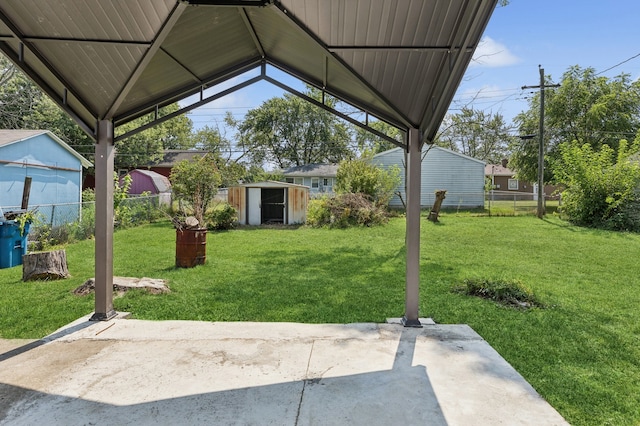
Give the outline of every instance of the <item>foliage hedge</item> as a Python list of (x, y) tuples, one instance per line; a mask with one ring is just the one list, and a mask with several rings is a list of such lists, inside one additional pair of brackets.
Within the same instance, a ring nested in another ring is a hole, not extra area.
[(587, 144), (580, 146), (576, 141), (560, 145), (561, 159), (555, 166), (556, 177), (568, 187), (562, 194), (562, 212), (573, 223), (577, 225), (615, 230), (640, 232), (640, 160), (637, 155), (640, 150), (640, 142), (638, 138), (630, 148), (625, 140), (620, 141), (617, 155), (607, 144), (597, 151)]

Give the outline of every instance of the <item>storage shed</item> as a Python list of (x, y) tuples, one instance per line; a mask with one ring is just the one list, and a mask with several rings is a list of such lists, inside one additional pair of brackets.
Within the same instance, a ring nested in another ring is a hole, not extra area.
[[(442, 205), (444, 207), (463, 207), (468, 208), (484, 206), (484, 162), (462, 154), (434, 145), (424, 149), (422, 154), (420, 203), (422, 208), (429, 208), (435, 203), (435, 190), (447, 190), (446, 197)], [(396, 192), (389, 205), (393, 207), (403, 208), (406, 202), (405, 179), (405, 151), (399, 147), (374, 155), (372, 162), (384, 168), (395, 166), (400, 167), (401, 181)]]
[(309, 188), (302, 185), (273, 181), (250, 183), (229, 187), (228, 192), (228, 203), (238, 211), (238, 222), (242, 225), (283, 224), (303, 224), (306, 220), (306, 213), (309, 196)]
[(129, 195), (139, 195), (147, 192), (153, 195), (159, 195), (160, 204), (168, 205), (171, 201), (171, 185), (168, 178), (154, 171), (141, 169), (136, 169), (129, 172), (128, 174), (132, 179), (131, 186), (129, 190)]

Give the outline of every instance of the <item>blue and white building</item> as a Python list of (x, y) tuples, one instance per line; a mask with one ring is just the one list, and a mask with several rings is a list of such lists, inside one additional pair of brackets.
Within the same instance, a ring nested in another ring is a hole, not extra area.
[[(22, 200), (25, 178), (31, 177), (29, 209), (36, 208), (46, 222), (53, 226), (77, 220), (80, 213), (83, 169), (92, 166), (92, 164), (51, 132), (46, 130), (0, 130), (0, 206), (4, 211), (20, 209)], [(65, 209), (65, 215), (56, 215), (54, 209)]]

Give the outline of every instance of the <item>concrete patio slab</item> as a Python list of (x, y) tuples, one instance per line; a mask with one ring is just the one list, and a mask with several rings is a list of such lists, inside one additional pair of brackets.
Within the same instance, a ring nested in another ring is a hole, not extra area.
[(172, 424), (305, 425), (497, 425), (566, 425), (565, 420), (502, 358), (473, 329), (463, 325), (429, 325), (422, 328), (409, 328), (388, 324), (222, 323), (179, 321), (147, 321), (117, 318), (107, 322), (90, 322), (82, 318), (42, 340), (0, 344), (0, 425)]

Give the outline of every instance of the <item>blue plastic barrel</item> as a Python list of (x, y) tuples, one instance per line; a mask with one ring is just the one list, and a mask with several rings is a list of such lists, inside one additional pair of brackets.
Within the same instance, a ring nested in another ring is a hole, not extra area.
[(0, 269), (17, 266), (22, 264), (22, 256), (27, 253), (27, 240), (30, 223), (25, 224), (25, 227), (21, 235), (20, 229), (20, 225), (13, 220), (6, 221), (0, 221)]

